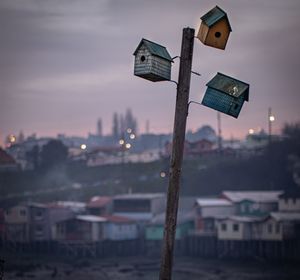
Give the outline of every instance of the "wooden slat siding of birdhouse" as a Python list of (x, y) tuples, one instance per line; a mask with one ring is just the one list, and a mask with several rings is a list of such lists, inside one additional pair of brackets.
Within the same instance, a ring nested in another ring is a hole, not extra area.
[(241, 110), (242, 106), (244, 102), (244, 96), (242, 95), (238, 98), (234, 98), (232, 104), (228, 113), (230, 115), (237, 118)]
[[(219, 91), (211, 88), (208, 88), (202, 101), (202, 104), (211, 108), (215, 110), (219, 111), (237, 118), (243, 105), (244, 99), (243, 95), (242, 95), (238, 98), (236, 98), (224, 93), (223, 94)], [(235, 104), (237, 104), (239, 108), (235, 109), (233, 108), (235, 108)]]
[(171, 76), (171, 64), (170, 62), (156, 56), (152, 56), (151, 61), (151, 73), (158, 75), (167, 80), (170, 80)]
[[(149, 59), (151, 56), (151, 54), (145, 46), (141, 46), (141, 47), (135, 57), (135, 61), (134, 74), (139, 76), (140, 75), (147, 74), (150, 72), (151, 68), (151, 62)], [(146, 60), (143, 62), (141, 61), (141, 57), (144, 56), (145, 56)]]
[(202, 101), (202, 104), (218, 111), (228, 114), (228, 113), (230, 109), (230, 105), (232, 102), (234, 98), (229, 95), (220, 93), (220, 91), (210, 88), (208, 88), (206, 92)]
[[(142, 52), (137, 54), (135, 59), (135, 63), (134, 74), (142, 77), (147, 78), (153, 81), (157, 81), (170, 80), (171, 72), (171, 64), (170, 62), (155, 56), (152, 56), (149, 52), (148, 54), (146, 50)], [(147, 56), (146, 57), (146, 61), (142, 63), (140, 61), (140, 57), (143, 55)]]
[[(214, 26), (210, 27), (209, 31), (205, 39), (204, 45), (205, 44), (209, 46), (217, 47), (224, 50), (226, 46), (228, 36), (229, 36), (230, 31), (226, 17), (215, 24)], [(221, 33), (221, 37), (220, 38), (216, 38), (215, 35), (216, 32), (220, 32)]]
[(202, 22), (199, 29), (197, 36), (197, 37), (201, 42), (205, 44), (205, 40), (206, 40), (208, 34), (209, 28), (206, 24)]

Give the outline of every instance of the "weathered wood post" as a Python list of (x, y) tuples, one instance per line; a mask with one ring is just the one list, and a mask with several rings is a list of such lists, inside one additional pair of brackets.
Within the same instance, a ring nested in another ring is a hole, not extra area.
[(195, 30), (190, 28), (184, 28), (183, 31), (181, 51), (179, 73), (177, 91), (175, 115), (173, 135), (172, 150), (170, 166), (170, 172), (167, 199), (167, 203), (165, 224), (160, 273), (159, 280), (170, 280), (172, 275), (173, 254), (176, 230), (177, 214), (179, 197), (180, 181), (182, 163), (185, 138), (186, 125), (186, 121), (188, 113), (188, 108), (190, 84), (192, 65), (194, 38), (194, 34)]

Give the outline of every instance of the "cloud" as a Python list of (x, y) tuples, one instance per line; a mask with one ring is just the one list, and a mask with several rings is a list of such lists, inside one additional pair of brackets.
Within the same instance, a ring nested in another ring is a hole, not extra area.
[[(142, 37), (164, 44), (172, 55), (179, 55), (182, 31), (183, 27), (189, 26), (197, 28), (200, 22), (200, 16), (214, 6), (210, 0), (167, 0), (163, 1), (123, 0), (4, 0), (0, 2), (0, 34), (1, 38), (0, 51), (0, 128), (3, 134), (22, 128), (26, 131), (37, 131), (47, 134), (47, 127), (72, 134), (72, 129), (81, 130), (85, 133), (88, 126), (92, 126), (98, 117), (109, 118), (114, 111), (121, 111), (130, 106), (142, 121), (149, 119), (154, 127), (172, 127), (172, 121), (176, 91), (173, 84), (165, 83), (151, 83), (133, 76), (133, 52)], [(227, 11), (233, 30), (225, 51), (216, 50), (202, 45), (198, 40), (195, 41), (193, 69), (202, 74), (201, 78), (192, 76), (191, 98), (199, 101), (205, 89), (205, 83), (219, 71), (250, 83), (250, 103), (245, 105), (239, 120), (234, 120), (224, 117), (224, 133), (243, 133), (251, 126), (265, 125), (265, 115), (269, 105), (281, 116), (276, 123), (279, 127), (283, 122), (295, 120), (300, 102), (298, 91), (298, 72), (300, 61), (298, 57), (300, 14), (300, 2), (295, 0), (255, 0), (249, 1), (219, 0), (217, 4)], [(188, 126), (195, 129), (205, 122), (215, 126), (215, 112), (201, 107), (193, 108), (189, 115)], [(173, 66), (172, 79), (177, 80), (178, 60)], [(70, 119), (77, 122), (77, 126), (70, 126)], [(62, 121), (65, 116), (69, 118), (64, 127)], [(103, 124), (106, 128), (110, 126), (110, 119)]]

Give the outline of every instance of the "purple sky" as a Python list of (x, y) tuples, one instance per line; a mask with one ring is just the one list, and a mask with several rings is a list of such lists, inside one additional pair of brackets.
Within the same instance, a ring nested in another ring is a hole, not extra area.
[[(225, 137), (243, 137), (250, 128), (266, 128), (268, 107), (271, 107), (276, 117), (274, 128), (278, 132), (285, 122), (295, 122), (300, 120), (300, 93), (298, 89), (300, 74), (299, 44), (300, 40), (300, 0), (227, 0), (221, 1), (195, 0), (151, 0), (42, 0), (0, 0), (0, 137), (1, 141), (8, 133), (18, 133), (21, 129), (26, 135), (36, 132), (38, 136), (55, 135), (62, 133), (85, 136), (89, 132), (95, 132), (97, 119), (102, 117), (105, 135), (110, 133), (113, 112), (124, 113), (129, 106), (139, 121), (140, 132), (145, 132), (146, 119), (150, 121), (150, 132), (172, 132), (173, 124), (176, 90), (175, 84), (168, 82), (153, 83), (133, 76), (133, 51), (143, 37), (166, 46), (172, 57), (179, 54), (183, 27), (190, 26), (198, 30), (200, 23), (200, 17), (217, 4), (227, 12), (233, 30), (231, 34), (225, 51), (205, 46), (196, 39), (194, 50), (193, 70), (201, 73), (202, 77), (192, 76), (190, 99), (200, 102), (206, 88), (205, 85), (218, 71), (250, 83), (250, 102), (245, 104), (238, 120), (222, 115), (222, 130)], [(216, 112), (203, 106), (191, 105), (186, 128), (195, 129), (207, 123), (216, 128)], [(178, 59), (172, 68), (172, 79), (177, 80)]]

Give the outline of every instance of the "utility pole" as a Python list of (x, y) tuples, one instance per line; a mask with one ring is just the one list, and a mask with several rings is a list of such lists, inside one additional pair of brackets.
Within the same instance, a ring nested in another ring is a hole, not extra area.
[(188, 113), (188, 108), (190, 84), (192, 65), (194, 38), (194, 34), (195, 30), (190, 28), (184, 28), (183, 31), (181, 51), (179, 73), (177, 89), (176, 104), (173, 137), (169, 179), (167, 198), (166, 216), (164, 232), (163, 247), (159, 280), (171, 280), (173, 260), (173, 253), (175, 240), (177, 217), (179, 196), (181, 171), (183, 156), (185, 137), (186, 125), (186, 121)]
[(275, 120), (275, 118), (273, 114), (272, 113), (272, 109), (270, 106), (268, 109), (268, 130), (269, 146), (270, 146), (272, 139), (272, 124)]
[(222, 138), (221, 123), (221, 116), (220, 112), (217, 112), (217, 116), (218, 130), (218, 148), (220, 154), (222, 151)]

